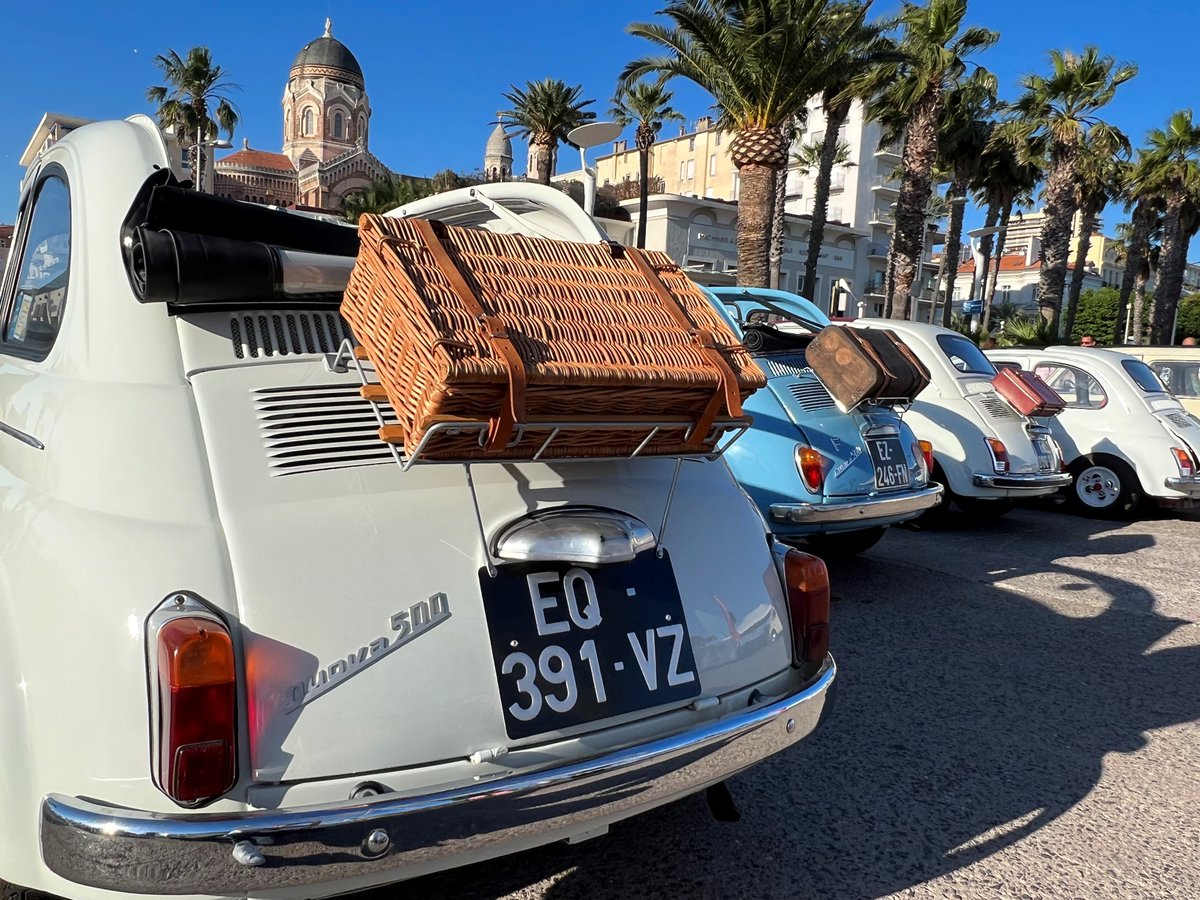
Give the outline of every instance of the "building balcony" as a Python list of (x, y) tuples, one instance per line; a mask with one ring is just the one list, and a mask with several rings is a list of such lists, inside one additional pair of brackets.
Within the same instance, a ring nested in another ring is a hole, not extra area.
[(871, 190), (876, 191), (899, 194), (901, 185), (899, 180), (888, 176), (878, 175), (872, 179)]
[(870, 213), (869, 224), (873, 226), (894, 226), (895, 222), (895, 214), (890, 210), (885, 210), (876, 208)]
[(889, 249), (888, 245), (873, 245), (868, 247), (867, 256), (870, 259), (886, 259), (888, 255)]
[(863, 296), (875, 298), (885, 298), (885, 289), (883, 280), (878, 280), (868, 283), (865, 287)]
[(875, 157), (881, 159), (892, 159), (899, 162), (902, 155), (901, 146), (897, 143), (891, 143), (877, 148), (874, 153)]

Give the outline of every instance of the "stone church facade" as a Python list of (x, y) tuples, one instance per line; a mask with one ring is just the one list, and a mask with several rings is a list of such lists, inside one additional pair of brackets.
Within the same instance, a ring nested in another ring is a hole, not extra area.
[(213, 192), (218, 195), (260, 203), (332, 211), (339, 211), (344, 197), (394, 173), (368, 150), (371, 109), (362, 70), (352, 52), (332, 35), (332, 22), (327, 18), (324, 34), (303, 47), (292, 64), (283, 98), (283, 148), (281, 154), (252, 148), (244, 140), (242, 149), (215, 162)]

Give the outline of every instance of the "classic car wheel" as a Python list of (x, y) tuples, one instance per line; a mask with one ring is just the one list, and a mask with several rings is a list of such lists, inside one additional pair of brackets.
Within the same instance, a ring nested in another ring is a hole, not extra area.
[(956, 495), (954, 501), (964, 513), (976, 519), (987, 520), (997, 518), (1006, 514), (1014, 508), (1013, 502), (1005, 499), (989, 500)]
[(823, 558), (837, 559), (855, 556), (873, 547), (883, 536), (886, 530), (884, 525), (855, 531), (830, 534), (814, 535), (807, 537), (805, 541), (809, 548), (817, 555)]
[(1074, 480), (1068, 495), (1069, 502), (1078, 512), (1096, 517), (1127, 518), (1134, 514), (1143, 498), (1142, 489), (1134, 471), (1125, 463), (1117, 459), (1104, 457), (1100, 458), (1080, 458), (1071, 467)]

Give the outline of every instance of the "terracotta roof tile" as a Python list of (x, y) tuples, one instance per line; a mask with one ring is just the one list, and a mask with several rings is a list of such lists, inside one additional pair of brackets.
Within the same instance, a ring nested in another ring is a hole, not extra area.
[(217, 161), (217, 167), (250, 167), (263, 168), (294, 172), (295, 169), (290, 159), (282, 154), (259, 150), (249, 149), (243, 149), (224, 157)]

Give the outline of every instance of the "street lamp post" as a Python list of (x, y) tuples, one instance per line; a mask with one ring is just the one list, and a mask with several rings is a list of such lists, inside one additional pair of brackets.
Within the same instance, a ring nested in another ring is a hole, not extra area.
[(601, 121), (589, 123), (573, 129), (567, 136), (567, 141), (579, 149), (584, 181), (584, 210), (589, 216), (594, 214), (596, 187), (596, 171), (587, 165), (586, 154), (587, 149), (614, 141), (618, 138), (624, 129), (618, 123)]
[[(980, 246), (980, 238), (990, 235), (1000, 235), (1000, 240), (996, 243), (1001, 246), (1005, 229), (1001, 226), (988, 226), (970, 230), (968, 236), (976, 273), (982, 273), (983, 265), (983, 255)], [(981, 303), (980, 320), (981, 327), (986, 327), (989, 323), (990, 308), (984, 310), (983, 305), (986, 301), (986, 285), (981, 285), (980, 296)], [(999, 264), (1000, 254), (997, 252), (997, 268)], [(998, 250), (1002, 248), (998, 246)]]
[(217, 149), (228, 149), (232, 147), (231, 141), (224, 139), (214, 139), (206, 141), (202, 139), (202, 132), (200, 126), (197, 126), (197, 132), (195, 144), (196, 150), (196, 159), (195, 166), (196, 170), (194, 174), (197, 192), (205, 193), (204, 180), (204, 147), (210, 147)]

